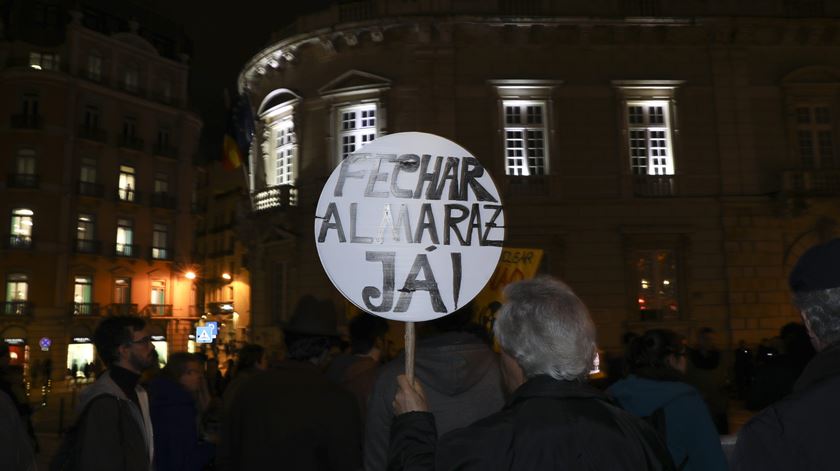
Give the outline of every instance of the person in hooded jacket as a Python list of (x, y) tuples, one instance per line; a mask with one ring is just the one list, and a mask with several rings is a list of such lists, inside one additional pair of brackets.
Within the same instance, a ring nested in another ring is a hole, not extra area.
[(614, 384), (606, 391), (617, 400), (624, 409), (640, 417), (648, 417), (653, 422), (665, 422), (658, 425), (677, 468), (686, 471), (724, 471), (728, 469), (726, 460), (715, 425), (700, 392), (694, 387), (683, 381), (686, 367), (686, 348), (680, 337), (672, 331), (661, 329), (654, 329), (635, 339), (628, 345), (627, 354), (628, 377)]
[[(470, 323), (473, 314), (472, 306), (468, 304), (452, 314), (418, 326), (427, 329), (417, 341), (415, 357), (415, 376), (425, 386), (429, 409), (435, 417), (438, 435), (468, 425), (499, 410), (504, 403), (502, 386), (498, 363), (498, 355), (493, 352), (487, 340), (480, 337), (481, 328)], [(387, 466), (391, 424), (394, 415), (393, 402), (397, 389), (397, 376), (405, 374), (405, 358), (403, 353), (382, 367), (369, 401), (365, 425), (364, 463), (367, 471), (385, 470)]]
[(195, 397), (204, 379), (201, 361), (195, 354), (179, 352), (169, 356), (168, 361), (161, 373), (147, 385), (150, 398), (150, 415), (155, 432), (154, 439), (155, 450), (154, 463), (156, 471), (178, 471), (201, 470), (211, 462), (214, 454), (214, 445), (200, 441), (198, 429), (198, 410)]

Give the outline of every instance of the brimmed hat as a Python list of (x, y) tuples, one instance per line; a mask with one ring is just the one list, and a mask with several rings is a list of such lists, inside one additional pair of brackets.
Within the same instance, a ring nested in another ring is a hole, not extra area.
[(799, 258), (790, 275), (789, 280), (790, 289), (794, 292), (805, 292), (822, 290), (840, 287), (840, 239), (834, 239), (830, 241), (813, 247), (808, 250)]
[(305, 295), (299, 301), (289, 322), (281, 326), (285, 331), (290, 333), (307, 335), (336, 337), (340, 334), (337, 329), (337, 318), (335, 308), (333, 302), (327, 299), (323, 300), (319, 300), (310, 295)]

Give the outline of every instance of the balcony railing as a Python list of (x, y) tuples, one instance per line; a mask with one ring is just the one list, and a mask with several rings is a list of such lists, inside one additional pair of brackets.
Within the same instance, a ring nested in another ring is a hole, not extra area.
[(156, 155), (175, 159), (178, 155), (178, 148), (171, 146), (158, 143), (155, 145), (154, 152)]
[(33, 246), (33, 240), (31, 236), (17, 234), (13, 234), (8, 236), (7, 243), (7, 248), (12, 249), (31, 249)]
[(77, 194), (83, 196), (100, 197), (100, 198), (104, 196), (104, 185), (92, 182), (78, 181), (77, 184)]
[(144, 149), (144, 140), (140, 139), (133, 136), (124, 136), (120, 140), (120, 147), (126, 148), (134, 150), (143, 151)]
[(39, 175), (33, 174), (26, 174), (16, 173), (14, 174), (9, 174), (7, 178), (7, 183), (8, 187), (13, 188), (38, 188), (39, 184)]
[(108, 134), (105, 130), (98, 128), (83, 126), (79, 128), (77, 136), (80, 138), (94, 141), (102, 143), (106, 143)]
[(11, 116), (11, 127), (17, 129), (41, 129), (43, 125), (42, 118), (40, 115), (34, 114), (20, 114)]
[(137, 304), (123, 303), (111, 303), (107, 309), (108, 315), (138, 315), (138, 308)]
[(75, 252), (79, 253), (92, 254), (101, 254), (101, 241), (97, 240), (83, 239), (76, 239), (74, 242), (74, 246)]
[(27, 316), (31, 315), (32, 307), (32, 302), (25, 300), (19, 300), (17, 301), (7, 301), (2, 304), (2, 312), (4, 315), (21, 316)]
[(840, 169), (815, 169), (811, 170), (791, 170), (783, 172), (783, 188), (787, 191), (795, 194), (815, 196), (832, 196), (840, 194)]
[(70, 308), (71, 315), (76, 316), (98, 316), (100, 312), (100, 307), (98, 303), (77, 303), (73, 302), (75, 303), (71, 303)]
[(167, 193), (160, 193), (156, 192), (151, 194), (151, 205), (154, 207), (170, 209), (174, 209), (176, 206), (176, 197)]
[(142, 313), (149, 316), (166, 316), (170, 317), (173, 315), (172, 304), (149, 304), (143, 308)]
[(633, 191), (635, 196), (644, 197), (670, 197), (676, 195), (676, 183), (674, 175), (635, 175), (633, 178)]
[(157, 260), (173, 260), (173, 253), (171, 249), (164, 247), (152, 247), (150, 251), (150, 258)]
[(295, 187), (291, 185), (279, 185), (266, 188), (260, 191), (253, 193), (253, 211), (261, 211), (273, 209), (282, 209), (296, 205), (297, 192)]
[(118, 201), (140, 204), (141, 200), (141, 193), (133, 189), (129, 188), (118, 188), (116, 192), (116, 197)]
[(139, 245), (135, 244), (128, 244), (114, 243), (114, 255), (122, 257), (135, 257), (135, 258), (140, 256), (140, 249)]
[(339, 18), (341, 22), (361, 21), (373, 18), (375, 15), (375, 2), (368, 0), (363, 0), (359, 1), (347, 2), (339, 4)]
[(212, 314), (232, 314), (234, 311), (234, 301), (224, 301), (222, 302), (213, 302), (207, 303), (207, 310)]

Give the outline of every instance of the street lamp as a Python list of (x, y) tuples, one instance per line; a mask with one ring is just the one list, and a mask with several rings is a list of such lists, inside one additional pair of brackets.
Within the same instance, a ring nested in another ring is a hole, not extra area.
[(231, 276), (229, 273), (226, 272), (221, 275), (224, 280), (230, 281), (232, 277)]
[(196, 277), (196, 273), (193, 271), (187, 271), (184, 275), (184, 277), (190, 280), (194, 280)]

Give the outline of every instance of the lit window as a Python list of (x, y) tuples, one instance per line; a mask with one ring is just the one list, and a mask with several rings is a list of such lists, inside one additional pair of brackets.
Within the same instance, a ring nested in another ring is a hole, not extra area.
[(151, 283), (150, 304), (159, 306), (166, 304), (166, 282), (163, 280), (153, 280)]
[(663, 100), (648, 100), (644, 101), (631, 101), (627, 103), (627, 130), (631, 170), (634, 175), (674, 175), (674, 162), (671, 143), (671, 135), (669, 109), (668, 102)]
[(10, 234), (10, 246), (17, 248), (26, 248), (31, 246), (32, 242), (32, 236), (34, 224), (34, 213), (31, 209), (23, 208), (17, 208), (12, 210)]
[(117, 224), (117, 229), (115, 251), (116, 254), (122, 256), (135, 256), (133, 242), (133, 225), (131, 220), (125, 219), (118, 219)]
[(114, 280), (114, 304), (131, 304), (131, 278), (123, 277), (119, 277)]
[(347, 106), (337, 109), (337, 115), (338, 121), (337, 125), (338, 129), (338, 149), (339, 161), (343, 161), (347, 156), (376, 138), (378, 134), (377, 127), (377, 107), (376, 103), (363, 104)]
[(24, 315), (28, 313), (29, 285), (27, 275), (19, 273), (12, 273), (7, 276), (6, 283), (6, 293), (4, 310), (4, 314), (13, 315)]
[(30, 52), (29, 61), (29, 65), (32, 69), (41, 70), (58, 70), (60, 61), (58, 53)]
[(296, 148), (296, 142), (292, 117), (287, 117), (275, 125), (273, 129), (274, 141), (274, 168), (272, 185), (290, 185), (294, 183), (295, 178), (294, 163), (294, 159)]
[(74, 303), (83, 303), (87, 304), (92, 302), (92, 278), (89, 276), (74, 276)]
[(19, 175), (35, 175), (35, 168), (36, 164), (35, 151), (31, 149), (22, 149), (17, 152), (16, 161), (16, 173)]
[(83, 213), (78, 215), (77, 220), (77, 229), (76, 236), (77, 240), (88, 241), (93, 240), (94, 236), (94, 219), (92, 215)]
[(166, 259), (170, 258), (168, 252), (168, 227), (163, 224), (154, 224), (152, 237), (153, 241), (152, 254), (152, 259)]
[(134, 201), (136, 196), (135, 189), (135, 171), (133, 167), (129, 166), (121, 165), (120, 170), (118, 184), (118, 196), (121, 201)]
[(98, 53), (92, 52), (88, 57), (86, 70), (88, 79), (99, 82), (102, 77), (102, 57)]
[(546, 101), (538, 101), (504, 100), (503, 107), (505, 162), (506, 174), (527, 176), (547, 174), (547, 159), (548, 155), (546, 138), (547, 128)]
[(795, 109), (796, 118), (797, 146), (801, 163), (804, 168), (834, 168), (837, 164), (834, 145), (832, 112), (829, 107), (822, 105), (814, 106), (800, 106)]
[(667, 320), (679, 318), (680, 305), (678, 299), (678, 264), (676, 255), (673, 250), (656, 249), (636, 251), (634, 258), (636, 281), (636, 301), (639, 311), (641, 320)]

